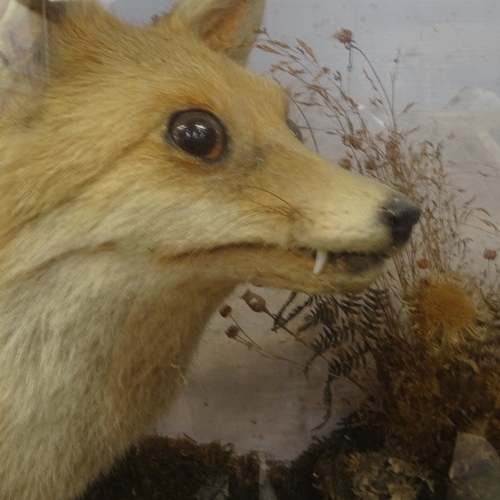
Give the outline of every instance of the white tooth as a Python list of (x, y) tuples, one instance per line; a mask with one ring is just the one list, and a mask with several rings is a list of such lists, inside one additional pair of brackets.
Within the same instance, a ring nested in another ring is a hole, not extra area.
[(316, 250), (316, 258), (314, 267), (313, 272), (313, 274), (317, 275), (321, 274), (324, 269), (326, 266), (328, 259), (328, 252), (320, 250)]

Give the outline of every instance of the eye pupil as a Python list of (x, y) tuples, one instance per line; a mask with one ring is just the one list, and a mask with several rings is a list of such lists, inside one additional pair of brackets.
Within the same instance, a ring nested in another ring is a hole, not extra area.
[(201, 110), (188, 110), (176, 114), (172, 119), (169, 126), (168, 132), (171, 139), (180, 149), (194, 156), (209, 160), (215, 160), (219, 158), (226, 149), (227, 141), (226, 133), (222, 124), (215, 116), (208, 112)]
[(216, 140), (216, 135), (214, 131), (199, 123), (189, 123), (178, 127), (175, 134), (177, 139), (177, 144), (184, 150), (196, 156), (205, 156), (211, 152)]

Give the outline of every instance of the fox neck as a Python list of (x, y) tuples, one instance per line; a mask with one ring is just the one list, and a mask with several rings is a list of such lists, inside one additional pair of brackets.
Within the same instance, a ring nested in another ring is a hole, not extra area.
[[(67, 391), (75, 400), (75, 407), (93, 408), (94, 414), (89, 420), (102, 423), (108, 433), (116, 431), (117, 436), (133, 436), (149, 425), (170, 402), (207, 321), (216, 307), (233, 288), (233, 283), (204, 282), (197, 277), (192, 265), (181, 262), (173, 263), (157, 259), (155, 254), (121, 255), (119, 249), (105, 247), (97, 250), (76, 252), (24, 273), (6, 283), (0, 294), (1, 336), (4, 373), (19, 380), (38, 380), (36, 391), (46, 391), (44, 404), (51, 405), (51, 397)], [(22, 347), (8, 341), (16, 336), (16, 329), (25, 340)], [(97, 406), (84, 400), (89, 393), (102, 402)], [(25, 362), (37, 358), (36, 362)]]

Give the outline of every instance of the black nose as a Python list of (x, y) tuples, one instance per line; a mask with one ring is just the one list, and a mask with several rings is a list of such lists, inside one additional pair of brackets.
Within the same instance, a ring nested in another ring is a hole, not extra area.
[(413, 202), (404, 196), (400, 195), (395, 197), (382, 208), (382, 222), (389, 227), (392, 235), (392, 244), (396, 246), (404, 244), (410, 237), (413, 227), (419, 219), (421, 212), (420, 208)]

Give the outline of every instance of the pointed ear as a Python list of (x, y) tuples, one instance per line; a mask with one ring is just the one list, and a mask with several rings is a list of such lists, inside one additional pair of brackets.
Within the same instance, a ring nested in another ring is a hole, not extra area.
[(213, 50), (224, 53), (240, 64), (245, 65), (256, 38), (256, 31), (261, 24), (265, 0), (183, 0), (165, 20), (175, 29), (178, 26), (182, 26), (193, 31), (210, 46)]

